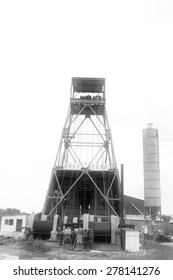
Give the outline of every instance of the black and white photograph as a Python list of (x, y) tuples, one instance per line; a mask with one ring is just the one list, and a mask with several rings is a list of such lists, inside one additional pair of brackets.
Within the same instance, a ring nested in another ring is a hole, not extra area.
[[(1, 0), (0, 5), (0, 188), (0, 264), (11, 262), (11, 277), (43, 275), (49, 279), (50, 275), (58, 275), (62, 277), (73, 275), (86, 279), (92, 276), (99, 279), (108, 275), (138, 277), (142, 275), (159, 276), (161, 271), (156, 261), (173, 260), (173, 101), (173, 2), (169, 0), (106, 0), (51, 0), (10, 1)], [(30, 265), (34, 263), (49, 261), (65, 264), (75, 262), (75, 273), (70, 268), (66, 275), (62, 267), (51, 272), (48, 264), (49, 271), (42, 267), (41, 274)], [(80, 260), (83, 265), (81, 269), (76, 268)], [(97, 264), (97, 269), (91, 266), (91, 261)], [(95, 261), (102, 261), (103, 267)]]

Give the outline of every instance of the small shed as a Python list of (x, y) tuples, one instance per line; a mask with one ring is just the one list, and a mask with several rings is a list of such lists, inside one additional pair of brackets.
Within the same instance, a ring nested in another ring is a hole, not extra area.
[(20, 214), (18, 215), (6, 215), (2, 216), (1, 221), (1, 233), (6, 232), (21, 232), (23, 227), (27, 226), (29, 222), (29, 214)]

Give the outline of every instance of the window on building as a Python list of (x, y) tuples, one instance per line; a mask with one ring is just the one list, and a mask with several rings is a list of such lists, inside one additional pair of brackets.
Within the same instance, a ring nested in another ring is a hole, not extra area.
[(13, 225), (13, 219), (10, 219), (9, 221), (9, 225)]
[(5, 219), (5, 225), (13, 225), (13, 221), (14, 223), (13, 219)]

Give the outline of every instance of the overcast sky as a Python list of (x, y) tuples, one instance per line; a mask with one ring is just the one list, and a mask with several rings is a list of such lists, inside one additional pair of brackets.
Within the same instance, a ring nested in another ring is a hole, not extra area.
[(106, 78), (106, 104), (109, 121), (112, 132), (116, 159), (119, 169), (121, 163), (124, 163), (125, 175), (125, 194), (141, 198), (144, 196), (142, 130), (151, 121), (159, 131), (160, 155), (161, 196), (162, 214), (173, 214), (173, 108), (172, 96), (173, 88), (173, 1), (148, 0), (140, 1), (93, 0), (33, 1), (0, 1), (0, 139), (0, 208), (14, 207), (27, 212), (41, 212), (48, 187), (51, 171), (53, 166), (69, 104), (71, 77), (101, 77)]

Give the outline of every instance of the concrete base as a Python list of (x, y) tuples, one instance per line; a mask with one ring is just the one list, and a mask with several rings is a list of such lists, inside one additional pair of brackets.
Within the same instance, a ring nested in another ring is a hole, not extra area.
[(117, 240), (116, 239), (116, 233), (118, 230), (119, 220), (117, 216), (111, 215), (111, 244), (116, 244)]
[(51, 237), (50, 237), (52, 241), (57, 241), (57, 231), (53, 232), (52, 230), (51, 235)]

